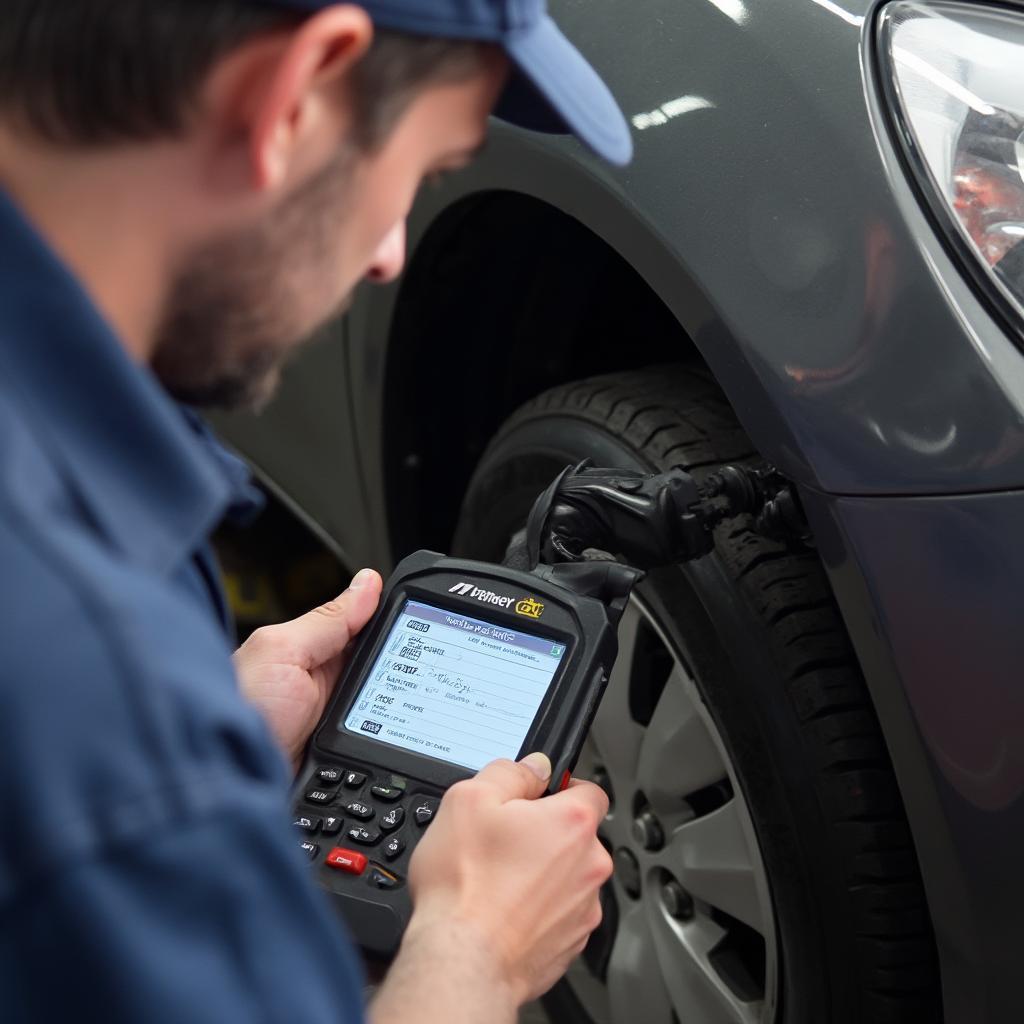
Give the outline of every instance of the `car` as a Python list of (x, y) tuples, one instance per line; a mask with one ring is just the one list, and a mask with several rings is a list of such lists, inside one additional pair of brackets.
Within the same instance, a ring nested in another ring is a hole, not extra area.
[(279, 398), (261, 418), (227, 417), (218, 425), (267, 483), (350, 566), (388, 567), (417, 547), (497, 559), (540, 490), (569, 462), (707, 474), (726, 462), (772, 466), (796, 486), (809, 523), (810, 544), (793, 547), (759, 535), (748, 518), (718, 528), (713, 556), (648, 575), (623, 617), (619, 658), (578, 772), (607, 788), (613, 805), (601, 833), (616, 862), (601, 928), (545, 1006), (555, 1024), (1003, 1024), (1020, 1018), (1019, 972), (1024, 914), (1024, 627), (1024, 67), (1024, 10), (1017, 4), (852, 0), (557, 2), (552, 13), (608, 81), (632, 121), (637, 157), (622, 171), (606, 167), (572, 140), (495, 124), (490, 145), (473, 167), (421, 196), (411, 216), (409, 267), (396, 285), (371, 289), (292, 366)]

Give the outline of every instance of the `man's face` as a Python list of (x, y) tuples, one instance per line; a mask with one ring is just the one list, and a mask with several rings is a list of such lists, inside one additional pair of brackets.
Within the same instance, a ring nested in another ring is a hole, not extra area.
[(413, 100), (382, 147), (366, 155), (346, 145), (323, 168), (285, 197), (256, 223), (200, 245), (181, 265), (167, 304), (153, 362), (154, 371), (174, 396), (193, 405), (259, 406), (273, 394), (284, 361), (298, 344), (347, 308), (353, 290), (364, 277), (383, 283), (396, 277), (404, 263), (406, 218), (422, 180), (465, 165), (485, 139), (487, 119), (507, 75), (506, 61), (495, 52), (485, 70), (464, 82), (427, 87)]

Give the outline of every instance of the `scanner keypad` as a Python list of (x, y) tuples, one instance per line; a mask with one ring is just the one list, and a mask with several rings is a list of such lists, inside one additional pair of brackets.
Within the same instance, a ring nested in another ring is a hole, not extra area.
[[(411, 850), (435, 816), (439, 803), (436, 791), (428, 791), (414, 782), (388, 772), (372, 772), (347, 765), (316, 765), (304, 784), (301, 798), (296, 806), (294, 824), (302, 839), (301, 847), (317, 869), (321, 868), (340, 885), (368, 884), (377, 889), (395, 889), (404, 885)], [(313, 833), (338, 839), (353, 851), (311, 842)]]

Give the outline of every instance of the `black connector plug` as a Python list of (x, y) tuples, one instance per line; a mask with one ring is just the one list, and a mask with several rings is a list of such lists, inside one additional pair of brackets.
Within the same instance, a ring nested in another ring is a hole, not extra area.
[(504, 563), (530, 571), (541, 565), (584, 562), (595, 558), (620, 561), (643, 571), (694, 560), (713, 550), (713, 531), (720, 522), (746, 514), (754, 516), (754, 531), (786, 543), (806, 543), (810, 534), (794, 487), (772, 467), (723, 466), (700, 486), (692, 475), (679, 468), (658, 474), (592, 467), (585, 462), (565, 469), (539, 498), (531, 511), (526, 530), (514, 538)]

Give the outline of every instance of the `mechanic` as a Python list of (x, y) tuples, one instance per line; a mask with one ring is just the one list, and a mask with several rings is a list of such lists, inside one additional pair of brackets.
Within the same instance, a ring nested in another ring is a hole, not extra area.
[[(363, 1018), (361, 973), (354, 954), (312, 882), (289, 823), (289, 778), (344, 661), (347, 645), (375, 609), (382, 581), (364, 569), (340, 598), (294, 621), (260, 630), (231, 659), (229, 623), (206, 538), (226, 512), (246, 513), (254, 497), (241, 464), (217, 448), (189, 407), (259, 405), (272, 393), (283, 358), (341, 308), (358, 280), (391, 281), (403, 265), (406, 216), (422, 180), (465, 165), (482, 143), (491, 108), (523, 126), (572, 131), (599, 154), (620, 165), (630, 159), (629, 129), (607, 90), (535, 0), (367, 0), (360, 6), (313, 0), (6, 0), (0, 26), (0, 634), (4, 659), (0, 688), (0, 909), (0, 999), (4, 1020), (353, 1022)], [(373, 1021), (505, 1022), (559, 977), (600, 919), (598, 892), (611, 867), (595, 833), (608, 801), (590, 782), (538, 801), (551, 769), (542, 755), (496, 763), (450, 792), (412, 867), (415, 914), (400, 953), (369, 1012)]]

